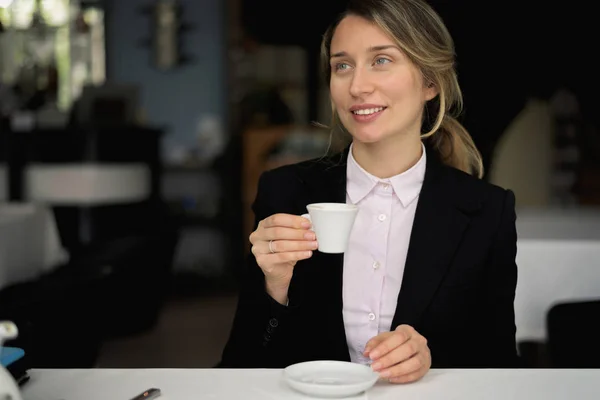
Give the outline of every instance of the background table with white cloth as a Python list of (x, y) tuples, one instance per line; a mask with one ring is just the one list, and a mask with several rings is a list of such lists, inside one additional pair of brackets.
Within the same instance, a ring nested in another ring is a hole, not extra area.
[(530, 210), (526, 209), (517, 211), (518, 248), (517, 263), (519, 272), (515, 305), (515, 309), (518, 341), (530, 341), (543, 342), (547, 339), (546, 322), (547, 313), (553, 305), (563, 302), (600, 299), (600, 209), (566, 209)]
[(11, 285), (36, 279), (43, 274), (68, 261), (69, 256), (66, 250), (62, 247), (60, 237), (52, 210), (43, 204), (27, 203), (0, 203), (0, 290)]

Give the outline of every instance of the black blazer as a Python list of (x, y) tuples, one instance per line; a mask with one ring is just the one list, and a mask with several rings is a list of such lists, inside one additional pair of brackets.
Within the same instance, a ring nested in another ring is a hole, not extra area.
[[(432, 151), (428, 149), (425, 178), (418, 201), (406, 262), (404, 276), (391, 329), (401, 324), (411, 325), (428, 340), (432, 358), (432, 367), (517, 367), (518, 363), (515, 336), (514, 298), (517, 278), (516, 256), (515, 199), (513, 193), (490, 184), (441, 163)], [(314, 252), (310, 259), (297, 263), (288, 293), (290, 303), (288, 307), (282, 306), (265, 293), (264, 276), (254, 258), (250, 256), (230, 336), (223, 353), (220, 367), (243, 368), (283, 368), (294, 363), (313, 360), (350, 360), (346, 339), (342, 311), (342, 289), (343, 255)], [(286, 166), (264, 173), (259, 180), (257, 197), (253, 206), (257, 222), (275, 213), (304, 214), (307, 204), (318, 202), (346, 202), (346, 151), (337, 156)]]

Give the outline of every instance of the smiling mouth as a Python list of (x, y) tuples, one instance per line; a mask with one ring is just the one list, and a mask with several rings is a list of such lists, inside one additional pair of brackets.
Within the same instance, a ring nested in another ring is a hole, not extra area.
[(387, 108), (385, 107), (379, 107), (375, 108), (363, 109), (352, 111), (350, 112), (355, 115), (371, 115), (382, 111)]

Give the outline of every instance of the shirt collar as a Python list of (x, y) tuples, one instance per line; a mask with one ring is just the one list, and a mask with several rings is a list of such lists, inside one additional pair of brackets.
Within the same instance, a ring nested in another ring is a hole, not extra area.
[(411, 203), (417, 198), (420, 192), (424, 179), (426, 167), (426, 149), (422, 143), (422, 154), (418, 162), (408, 170), (402, 173), (386, 179), (381, 179), (374, 176), (366, 171), (357, 163), (352, 154), (352, 144), (348, 152), (347, 173), (347, 183), (346, 188), (350, 201), (354, 204), (358, 203), (380, 183), (390, 184), (394, 188), (394, 193), (399, 199), (403, 207), (407, 207)]

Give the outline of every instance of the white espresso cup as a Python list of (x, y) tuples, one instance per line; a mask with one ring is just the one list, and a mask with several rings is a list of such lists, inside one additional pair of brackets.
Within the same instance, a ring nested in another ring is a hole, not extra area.
[(325, 253), (344, 253), (347, 249), (348, 242), (355, 219), (359, 209), (356, 205), (341, 203), (315, 203), (307, 205), (308, 214), (304, 214), (303, 217), (308, 218), (312, 224), (312, 229), (315, 233), (319, 251)]

